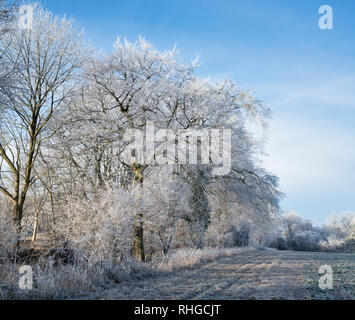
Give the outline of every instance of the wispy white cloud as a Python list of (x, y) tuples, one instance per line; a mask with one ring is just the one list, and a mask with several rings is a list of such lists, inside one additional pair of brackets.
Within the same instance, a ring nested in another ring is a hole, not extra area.
[(328, 193), (335, 193), (347, 192), (353, 188), (353, 181), (355, 181), (355, 148), (353, 148), (355, 139), (355, 129), (343, 127), (337, 123), (330, 120), (313, 120), (306, 118), (283, 115), (279, 116), (276, 115), (270, 129), (269, 142), (266, 149), (269, 156), (265, 158), (264, 165), (270, 170), (279, 176), (281, 181), (281, 186), (291, 197), (293, 193), (309, 193), (322, 191)]
[(263, 84), (257, 87), (256, 90), (260, 96), (264, 96), (269, 104), (277, 108), (286, 109), (296, 105), (302, 108), (310, 108), (320, 106), (333, 106), (334, 108), (345, 107), (349, 107), (355, 110), (355, 92), (354, 88), (355, 78), (355, 74), (343, 75), (333, 76), (335, 75), (330, 74), (325, 78), (318, 78), (304, 73), (297, 81), (288, 81), (287, 84), (283, 83), (270, 83), (267, 85)]

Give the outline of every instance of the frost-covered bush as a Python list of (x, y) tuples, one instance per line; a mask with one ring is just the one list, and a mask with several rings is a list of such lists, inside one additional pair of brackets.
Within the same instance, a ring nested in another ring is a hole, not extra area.
[(325, 239), (326, 235), (322, 229), (314, 228), (311, 221), (302, 219), (299, 215), (293, 212), (288, 212), (282, 216), (282, 220), (283, 228), (282, 236), (277, 238), (271, 245), (271, 246), (280, 250), (284, 250), (307, 251), (316, 251), (320, 250), (320, 245), (321, 241)]
[(278, 237), (278, 238), (271, 242), (270, 244), (270, 248), (274, 248), (278, 250), (286, 250), (288, 249), (287, 242), (283, 237)]
[(197, 243), (198, 243), (199, 239), (203, 238), (205, 234), (203, 227), (200, 226), (196, 223), (192, 223), (187, 219), (184, 218), (179, 220), (176, 226), (176, 233), (175, 231), (176, 237), (174, 242), (173, 240), (172, 248), (176, 249), (183, 248), (195, 248)]
[(347, 239), (344, 243), (343, 247), (342, 248), (342, 252), (353, 253), (355, 253), (355, 238), (350, 238), (352, 239)]
[(163, 167), (154, 169), (151, 173), (145, 180), (143, 184), (142, 196), (144, 209), (145, 239), (145, 244), (148, 255), (157, 252), (161, 252), (166, 255), (172, 246), (176, 246), (179, 241), (178, 232), (179, 222), (190, 215), (191, 211), (189, 204), (190, 189), (188, 184), (182, 180), (179, 176), (172, 174), (171, 168)]
[(350, 252), (350, 253), (355, 251), (355, 213), (351, 212), (346, 212), (339, 215), (332, 215), (327, 221), (324, 229), (328, 234), (327, 238), (321, 242), (320, 246), (322, 250), (326, 251), (343, 252)]
[(321, 228), (314, 227), (309, 220), (305, 220), (295, 213), (289, 212), (282, 216), (283, 230), (278, 238), (269, 245), (280, 250), (311, 251), (322, 251), (345, 252), (353, 252), (355, 228), (355, 214), (350, 212), (346, 212), (340, 215), (332, 215), (327, 221), (326, 225)]
[(320, 247), (321, 251), (338, 252), (350, 253), (354, 253), (355, 251), (355, 239), (353, 238), (340, 240), (332, 238), (330, 238), (323, 241), (320, 243)]
[(121, 189), (114, 189), (95, 194), (91, 198), (77, 200), (71, 199), (67, 205), (63, 214), (59, 220), (57, 226), (57, 234), (67, 240), (72, 240), (76, 248), (82, 250), (95, 260), (99, 260), (113, 257), (120, 258), (128, 257), (132, 248), (134, 219), (136, 212), (140, 209), (141, 203), (139, 192), (135, 189), (128, 191)]
[(310, 230), (312, 231), (305, 231), (297, 233), (293, 239), (289, 241), (288, 245), (290, 249), (297, 251), (315, 251), (319, 250), (320, 244), (322, 240), (321, 235), (321, 233), (315, 230)]
[(233, 241), (233, 230), (231, 230), (232, 226), (232, 222), (227, 212), (226, 208), (221, 207), (219, 208), (213, 208), (211, 212), (211, 222), (207, 230), (205, 237), (205, 245), (209, 247), (225, 247), (231, 246), (231, 242)]
[[(273, 178), (265, 175), (263, 179), (268, 182), (262, 186), (263, 190), (263, 201), (259, 201), (259, 197), (253, 192), (260, 192), (260, 189), (253, 191), (253, 179), (240, 173), (243, 178), (238, 177), (237, 182), (232, 178), (224, 180), (217, 179), (208, 186), (209, 195), (208, 199), (211, 210), (210, 224), (206, 233), (206, 237), (205, 241), (207, 246), (218, 247), (266, 246), (278, 236), (280, 227), (280, 218), (278, 205), (272, 200), (281, 195), (273, 193), (268, 188), (269, 180)], [(244, 183), (248, 178), (248, 189)], [(234, 181), (235, 185), (231, 185), (230, 181)]]
[(232, 248), (237, 247), (246, 247), (249, 245), (250, 237), (250, 230), (248, 224), (242, 224), (241, 226), (237, 226), (233, 224), (227, 224), (225, 231), (222, 235), (218, 233), (218, 228), (210, 227), (206, 236), (206, 243), (211, 246), (214, 247)]
[(149, 176), (145, 179), (142, 186), (136, 185), (127, 189), (119, 188), (114, 188), (104, 191), (98, 192), (91, 196), (79, 200), (70, 198), (59, 220), (57, 227), (59, 235), (63, 238), (74, 242), (75, 246), (91, 255), (96, 259), (102, 259), (112, 257), (117, 257), (121, 259), (126, 259), (130, 257), (133, 244), (135, 219), (138, 213), (143, 215), (144, 235), (144, 244), (148, 258), (158, 252), (167, 253), (171, 247), (179, 242), (178, 230), (180, 221), (189, 215), (189, 186), (177, 176), (172, 175), (168, 169), (159, 168), (151, 171)]
[(256, 246), (266, 246), (278, 236), (280, 227), (278, 210), (270, 207), (267, 214), (256, 212), (251, 208), (237, 201), (238, 199), (232, 197), (225, 192), (215, 193), (209, 198), (211, 206), (211, 222), (206, 233), (205, 242), (206, 246), (215, 247), (233, 247)]

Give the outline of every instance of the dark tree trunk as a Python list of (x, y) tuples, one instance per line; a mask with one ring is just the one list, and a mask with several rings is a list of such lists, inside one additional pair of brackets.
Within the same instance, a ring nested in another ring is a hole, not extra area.
[(17, 249), (20, 245), (21, 236), (22, 226), (23, 209), (23, 205), (17, 204), (15, 204), (13, 210), (13, 219), (14, 225), (17, 235), (17, 240), (15, 245), (15, 249)]
[[(143, 214), (138, 213), (135, 218), (134, 235), (134, 239), (132, 251), (132, 254), (138, 261), (143, 262), (145, 261), (144, 242), (144, 233)], [(141, 173), (141, 169), (138, 165), (134, 164), (132, 167), (132, 169), (134, 173), (134, 177), (135, 183), (137, 183), (141, 188), (143, 185), (143, 174)]]
[(133, 255), (138, 261), (143, 262), (145, 261), (144, 244), (144, 240), (143, 233), (144, 235), (143, 222), (143, 215), (141, 214), (137, 214), (136, 219), (134, 231), (134, 241), (132, 253)]

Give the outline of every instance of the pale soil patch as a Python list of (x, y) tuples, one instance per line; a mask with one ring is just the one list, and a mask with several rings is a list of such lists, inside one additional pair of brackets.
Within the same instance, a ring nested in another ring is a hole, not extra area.
[[(195, 268), (178, 271), (159, 277), (145, 280), (130, 284), (124, 283), (91, 298), (98, 299), (165, 299), (178, 300), (182, 299), (195, 300), (201, 300), (220, 299), (224, 300), (249, 299), (261, 299), (265, 300), (278, 299), (354, 299), (355, 295), (355, 254), (317, 253), (266, 251), (251, 250), (239, 253), (235, 255), (222, 258)], [(328, 263), (334, 270), (335, 289), (325, 292), (318, 289), (318, 266)]]

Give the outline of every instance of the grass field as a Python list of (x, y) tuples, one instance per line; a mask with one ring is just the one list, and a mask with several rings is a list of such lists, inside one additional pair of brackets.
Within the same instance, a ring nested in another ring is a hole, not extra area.
[[(48, 265), (48, 263), (33, 265), (34, 289), (29, 291), (20, 290), (18, 284), (18, 265), (4, 264), (0, 270), (0, 299), (10, 300), (17, 299), (76, 299), (159, 300), (323, 300), (355, 300), (355, 254), (278, 251), (273, 249), (239, 248), (236, 249), (208, 249), (202, 250), (182, 249), (150, 263), (139, 263), (133, 262), (92, 265), (79, 260), (73, 265)], [(325, 265), (331, 266), (333, 273), (333, 290), (321, 290), (318, 285), (320, 277), (318, 273), (319, 267)]]
[[(294, 252), (265, 250), (267, 251), (252, 250), (221, 258), (212, 262), (174, 272), (161, 277), (157, 277), (134, 283), (125, 283), (91, 298), (106, 299), (185, 299), (198, 300), (221, 299), (225, 300), (236, 299), (257, 299), (270, 300), (289, 299), (293, 300), (330, 299), (355, 299), (355, 254)], [(319, 277), (318, 272), (320, 265), (329, 265), (333, 268), (334, 290), (321, 290), (318, 285)]]

